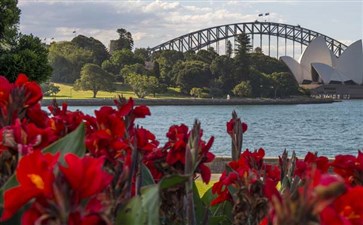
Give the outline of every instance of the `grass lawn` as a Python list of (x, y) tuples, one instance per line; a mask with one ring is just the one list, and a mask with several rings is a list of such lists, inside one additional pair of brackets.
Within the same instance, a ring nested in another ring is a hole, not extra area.
[[(93, 98), (93, 92), (91, 91), (77, 91), (73, 89), (73, 85), (71, 84), (53, 83), (57, 86), (60, 87), (60, 92), (58, 92), (55, 96), (45, 97), (43, 98), (52, 98), (56, 97), (61, 99), (64, 98), (68, 99), (71, 98), (78, 99), (82, 99)], [(97, 94), (96, 98), (114, 98), (120, 95), (124, 96), (125, 98), (134, 97), (132, 98), (137, 98), (137, 96), (136, 96), (128, 85), (117, 83), (116, 86), (116, 91), (114, 92), (99, 91)], [(185, 98), (189, 97), (182, 94), (181, 94), (179, 89), (175, 88), (169, 88), (167, 92), (161, 94), (157, 94), (155, 98), (165, 98), (163, 99), (172, 98)], [(154, 98), (152, 95), (150, 95), (145, 98), (151, 99)]]

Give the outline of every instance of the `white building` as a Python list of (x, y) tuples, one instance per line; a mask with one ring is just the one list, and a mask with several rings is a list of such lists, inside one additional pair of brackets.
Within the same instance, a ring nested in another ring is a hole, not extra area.
[(337, 58), (331, 50), (327, 46), (325, 40), (322, 36), (319, 36), (309, 44), (300, 58), (298, 63), (293, 57), (285, 56), (279, 58), (287, 65), (299, 84), (319, 83), (322, 84), (336, 84), (359, 85), (363, 85), (363, 63), (362, 40), (358, 40), (352, 44)]

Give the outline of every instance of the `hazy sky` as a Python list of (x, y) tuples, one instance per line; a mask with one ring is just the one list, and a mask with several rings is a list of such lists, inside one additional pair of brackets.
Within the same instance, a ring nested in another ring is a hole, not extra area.
[[(362, 38), (363, 34), (363, 0), (321, 1), (310, 0), (298, 1), (216, 1), (212, 0), (206, 1), (195, 0), (183, 1), (152, 1), (88, 0), (19, 0), (19, 7), (21, 11), (20, 29), (22, 33), (28, 34), (32, 33), (42, 39), (46, 38), (48, 43), (53, 36), (55, 41), (70, 40), (75, 36), (74, 32), (88, 36), (92, 36), (101, 41), (108, 47), (109, 40), (117, 38), (116, 28), (124, 28), (132, 33), (135, 43), (135, 47), (152, 47), (166, 41), (192, 31), (223, 24), (254, 21), (257, 19), (302, 26), (329, 36), (347, 44)], [(271, 14), (265, 18), (258, 18), (258, 14), (267, 12)]]

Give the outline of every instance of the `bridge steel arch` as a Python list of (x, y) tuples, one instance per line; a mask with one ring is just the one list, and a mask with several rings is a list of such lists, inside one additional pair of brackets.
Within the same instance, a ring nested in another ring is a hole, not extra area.
[(330, 37), (315, 31), (297, 25), (297, 26), (286, 24), (270, 22), (262, 22), (256, 21), (254, 22), (250, 22), (230, 24), (212, 27), (203, 29), (190, 33), (181, 36), (173, 39), (149, 49), (151, 53), (162, 50), (176, 50), (184, 52), (190, 50), (195, 51), (211, 45), (212, 44), (224, 40), (234, 37), (243, 32), (249, 35), (260, 35), (260, 44), (262, 48), (262, 35), (269, 35), (269, 50), (270, 48), (270, 37), (274, 36), (286, 39), (285, 40), (285, 46), (286, 44), (286, 40), (292, 40), (294, 44), (296, 42), (306, 46), (314, 39), (319, 36), (323, 36), (329, 48), (338, 56), (348, 47), (340, 42)]

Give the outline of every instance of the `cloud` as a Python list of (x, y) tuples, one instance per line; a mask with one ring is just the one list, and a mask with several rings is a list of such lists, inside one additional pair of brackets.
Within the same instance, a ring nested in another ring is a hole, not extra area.
[[(293, 14), (293, 10), (305, 10), (301, 2), (296, 6), (291, 6), (296, 1), (281, 1), (270, 3), (261, 0), (255, 1), (191, 1), (147, 1), (139, 0), (133, 1), (115, 0), (19, 0), (19, 6), (22, 11), (20, 25), (21, 33), (32, 33), (42, 38), (54, 37), (57, 41), (62, 40), (71, 40), (74, 36), (73, 31), (86, 36), (92, 36), (108, 46), (110, 40), (117, 38), (116, 30), (123, 27), (132, 33), (135, 41), (135, 47), (152, 47), (174, 38), (190, 32), (210, 27), (232, 23), (247, 22), (264, 19), (257, 16), (260, 12), (271, 12), (266, 20), (274, 22), (297, 24), (299, 18), (307, 21), (314, 20), (313, 16), (320, 15), (309, 15), (308, 19), (305, 12)], [(314, 24), (300, 25), (307, 27), (314, 25), (317, 21), (323, 23), (322, 19), (316, 20)], [(337, 17), (338, 23), (333, 25), (338, 26), (341, 19)], [(292, 8), (283, 8), (288, 4)], [(327, 29), (327, 25), (318, 29)], [(350, 39), (346, 36), (341, 39)], [(344, 9), (348, 12), (348, 8)]]

